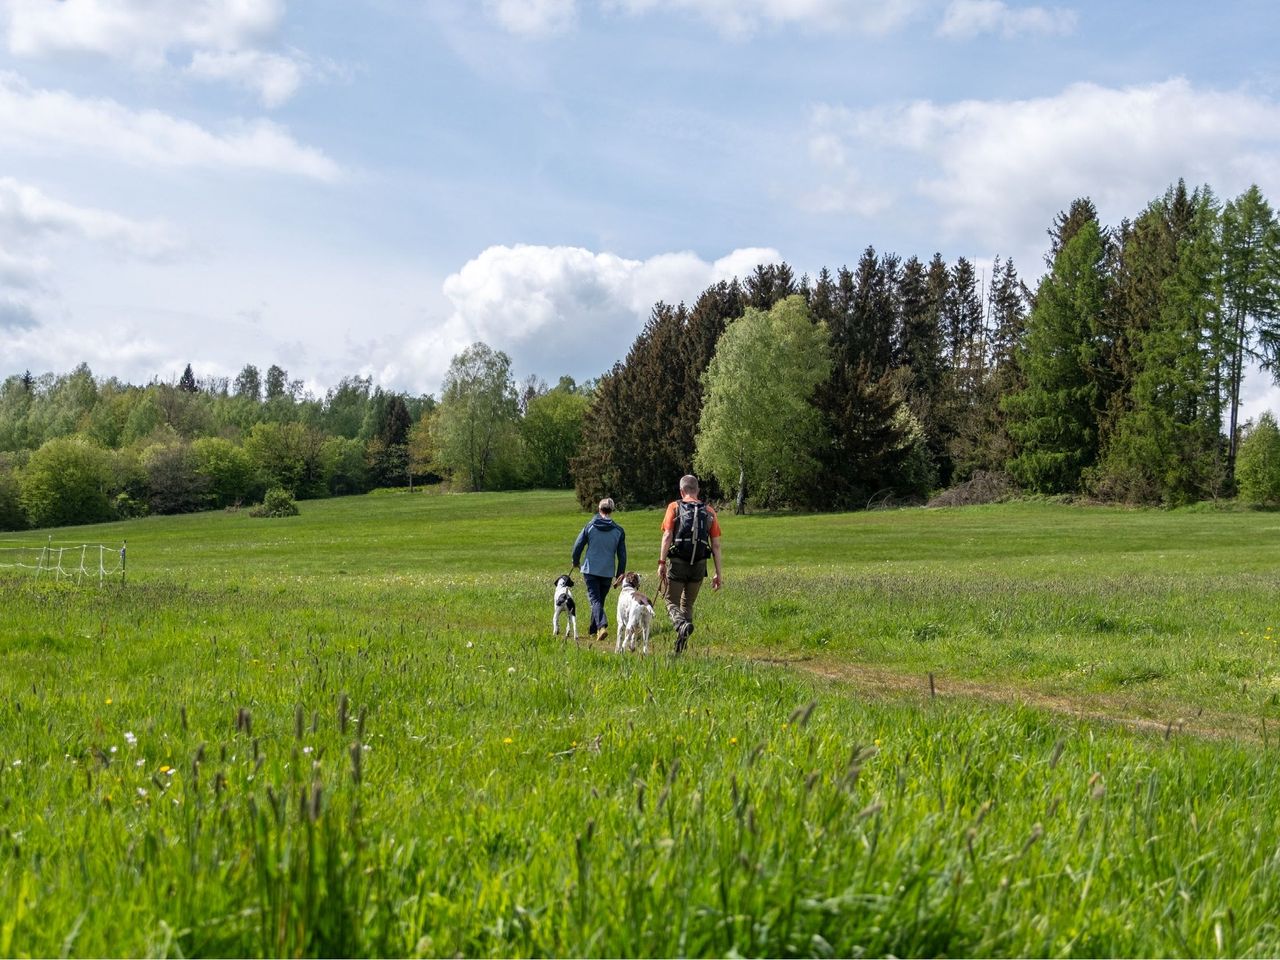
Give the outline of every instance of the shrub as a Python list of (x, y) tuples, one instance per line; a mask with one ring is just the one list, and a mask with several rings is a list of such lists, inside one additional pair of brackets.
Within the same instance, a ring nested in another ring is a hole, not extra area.
[(1240, 498), (1249, 503), (1263, 505), (1274, 505), (1280, 502), (1280, 429), (1272, 415), (1268, 412), (1261, 415), (1258, 421), (1241, 443), (1236, 464), (1236, 478)]
[(262, 504), (250, 510), (250, 516), (257, 517), (285, 517), (298, 515), (298, 508), (292, 494), (280, 487), (275, 487), (267, 491)]
[(213, 505), (217, 507), (224, 507), (248, 500), (262, 491), (254, 465), (248, 454), (228, 440), (218, 437), (208, 437), (195, 440), (192, 446), (195, 455), (197, 472), (207, 480)]
[(80, 438), (59, 438), (47, 442), (32, 455), (20, 478), (20, 502), (32, 526), (43, 527), (98, 522), (113, 519), (114, 513), (111, 503), (112, 487), (112, 458), (109, 452)]
[(146, 474), (150, 494), (148, 504), (150, 511), (160, 514), (172, 514), (198, 511), (207, 505), (209, 480), (198, 471), (197, 459), (190, 444), (180, 441), (169, 445), (153, 445), (144, 450), (140, 459), (141, 465)]

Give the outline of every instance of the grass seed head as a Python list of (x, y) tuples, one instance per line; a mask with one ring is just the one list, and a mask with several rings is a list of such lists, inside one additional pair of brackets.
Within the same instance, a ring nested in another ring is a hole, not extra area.
[(1049, 765), (1051, 770), (1055, 769), (1065, 749), (1065, 740), (1061, 739), (1056, 741)]

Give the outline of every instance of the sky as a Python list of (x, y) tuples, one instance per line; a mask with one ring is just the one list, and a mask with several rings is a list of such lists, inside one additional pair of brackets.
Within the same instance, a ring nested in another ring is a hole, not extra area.
[[(477, 339), (509, 354), (516, 376), (595, 378), (625, 356), (656, 300), (692, 302), (708, 284), (783, 259), (799, 274), (853, 264), (868, 245), (903, 255), (1012, 259), (1029, 281), (1041, 274), (1049, 224), (1077, 196), (1091, 196), (1106, 225), (1134, 215), (1180, 176), (1230, 199), (1253, 183), (1280, 205), (1280, 11), (1271, 0), (1075, 0), (1045, 5), (1002, 0), (8, 0), (0, 0), (0, 374), (67, 370), (85, 361), (98, 377), (175, 380), (189, 362), (198, 377), (232, 377), (246, 364), (278, 364), (318, 395), (352, 374), (392, 389), (436, 394), (452, 356)], [(1245, 383), (1245, 414), (1280, 408), (1280, 390), (1256, 372)]]

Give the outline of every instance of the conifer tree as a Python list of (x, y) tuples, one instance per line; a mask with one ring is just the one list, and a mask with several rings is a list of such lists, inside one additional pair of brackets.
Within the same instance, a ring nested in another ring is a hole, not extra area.
[(1137, 502), (1183, 503), (1220, 492), (1226, 477), (1218, 441), (1220, 416), (1213, 351), (1205, 333), (1218, 326), (1216, 284), (1220, 259), (1217, 203), (1208, 188), (1189, 192), (1182, 181), (1152, 202), (1124, 236), (1125, 248), (1121, 260), (1126, 270), (1137, 274), (1128, 280), (1130, 292), (1141, 295), (1130, 299), (1125, 333), (1129, 381), (1119, 385), (1128, 394), (1123, 402), (1109, 404), (1116, 415), (1109, 434), (1103, 437), (1103, 459), (1089, 479), (1091, 487), (1107, 497)]
[(1223, 278), (1226, 373), (1225, 391), (1229, 414), (1228, 439), (1228, 473), (1233, 472), (1238, 442), (1238, 421), (1241, 387), (1246, 359), (1259, 359), (1280, 381), (1280, 224), (1256, 185), (1252, 185), (1241, 196), (1227, 204), (1223, 212)]
[(1088, 220), (1078, 227), (1054, 260), (1052, 271), (1041, 280), (1028, 321), (1026, 346), (1021, 360), (1027, 386), (1005, 399), (1010, 433), (1019, 450), (1007, 465), (1016, 481), (1035, 492), (1058, 493), (1076, 490), (1083, 470), (1094, 462), (1097, 455), (1097, 354), (1096, 333), (1105, 293), (1104, 250), (1101, 228), (1096, 220)]

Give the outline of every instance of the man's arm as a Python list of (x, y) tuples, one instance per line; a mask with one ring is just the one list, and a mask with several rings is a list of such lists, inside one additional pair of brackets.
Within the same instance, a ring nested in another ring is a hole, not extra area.
[(619, 567), (617, 572), (620, 574), (627, 572), (627, 553), (625, 541), (625, 532), (619, 527), (619, 538), (616, 550)]
[(579, 567), (582, 552), (587, 542), (587, 536), (590, 525), (589, 524), (583, 528), (574, 544), (572, 556), (572, 567), (575, 568)]
[(664, 571), (667, 561), (667, 555), (672, 543), (673, 537), (673, 531), (668, 529), (663, 531), (659, 554), (659, 576)]
[(720, 589), (722, 582), (722, 568), (721, 537), (711, 537), (711, 550), (714, 560), (715, 572), (712, 585), (714, 590)]

